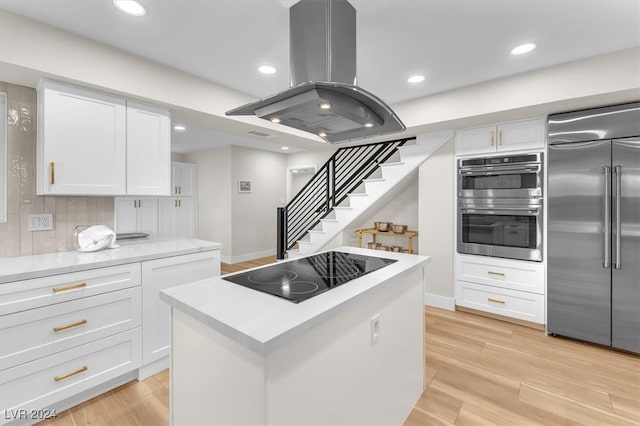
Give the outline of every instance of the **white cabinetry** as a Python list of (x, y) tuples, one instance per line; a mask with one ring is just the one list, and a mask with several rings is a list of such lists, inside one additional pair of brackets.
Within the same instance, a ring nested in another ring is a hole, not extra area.
[(157, 212), (158, 204), (158, 197), (115, 197), (115, 229), (117, 233), (132, 233), (141, 232), (149, 234), (152, 238), (156, 236), (158, 232), (158, 216)]
[(172, 176), (172, 195), (178, 195), (183, 197), (188, 196), (194, 196), (197, 185), (197, 165), (189, 163), (171, 162)]
[(190, 197), (169, 197), (159, 199), (159, 212), (158, 216), (159, 228), (159, 235), (163, 237), (174, 236), (180, 236), (190, 238), (194, 238), (196, 233), (195, 224), (195, 210), (194, 199)]
[(161, 290), (171, 287), (220, 275), (220, 259), (219, 250), (142, 262), (143, 298), (143, 362), (144, 366), (139, 377), (143, 379), (149, 376), (169, 367), (171, 316), (170, 306), (160, 300), (159, 295)]
[(464, 255), (458, 254), (456, 258), (456, 305), (474, 309), (539, 324), (544, 324), (544, 263), (478, 256)]
[(543, 149), (545, 145), (545, 123), (544, 119), (537, 119), (475, 128), (459, 130), (456, 133), (456, 155), (488, 154), (508, 151), (531, 150), (536, 150)]
[(170, 195), (170, 122), (168, 110), (129, 101), (127, 105), (127, 195)]
[(170, 122), (168, 110), (136, 103), (105, 93), (54, 81), (42, 80), (38, 86), (37, 177), (37, 194), (45, 195), (170, 195)]
[(49, 195), (63, 194), (68, 195), (103, 195), (126, 194), (126, 103), (124, 99), (82, 88), (45, 80), (38, 85), (37, 178), (37, 193)]
[(22, 410), (27, 414), (44, 408), (139, 368), (142, 362), (141, 343), (141, 308), (140, 263), (118, 266), (15, 282), (1, 285), (0, 318), (0, 337), (3, 343), (0, 349), (0, 423), (6, 423)]

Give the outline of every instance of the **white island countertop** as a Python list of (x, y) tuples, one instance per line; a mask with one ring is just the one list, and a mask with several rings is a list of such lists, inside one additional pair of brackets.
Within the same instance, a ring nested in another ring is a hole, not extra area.
[(4, 258), (0, 259), (0, 284), (16, 281), (42, 277), (130, 263), (221, 249), (223, 244), (201, 240), (184, 238), (172, 238), (174, 239), (118, 242), (119, 247), (114, 249), (106, 249), (94, 252), (88, 252), (70, 251), (37, 255)]
[(371, 250), (353, 247), (339, 247), (336, 251), (394, 259), (398, 261), (313, 297), (296, 304), (288, 300), (235, 284), (218, 277), (208, 279), (166, 289), (160, 292), (160, 298), (172, 306), (213, 329), (259, 354), (265, 355), (279, 348), (342, 310), (347, 309), (359, 300), (373, 294), (389, 285), (397, 283), (399, 278), (419, 268), (423, 268), (430, 258), (423, 256)]

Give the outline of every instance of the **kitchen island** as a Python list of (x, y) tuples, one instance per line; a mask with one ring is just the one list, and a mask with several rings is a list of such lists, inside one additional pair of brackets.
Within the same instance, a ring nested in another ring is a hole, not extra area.
[(307, 424), (328, 425), (346, 424), (395, 425), (403, 423), (424, 389), (423, 318), (423, 294), (424, 268), (429, 257), (346, 247), (335, 249), (354, 257), (377, 257), (396, 260), (390, 264), (303, 301), (296, 303), (218, 278), (204, 280), (164, 290), (160, 298), (172, 306), (171, 381), (171, 420), (174, 425), (228, 424), (297, 425)]

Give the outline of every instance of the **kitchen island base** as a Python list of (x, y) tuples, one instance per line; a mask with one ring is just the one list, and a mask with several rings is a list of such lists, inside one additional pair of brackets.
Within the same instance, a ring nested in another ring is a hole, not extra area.
[(253, 350), (176, 308), (172, 307), (171, 424), (176, 425), (212, 425), (235, 424), (274, 425), (345, 425), (350, 424), (401, 425), (424, 390), (424, 367), (423, 268), (416, 268), (393, 278), (359, 298), (336, 309), (321, 323), (264, 354)]

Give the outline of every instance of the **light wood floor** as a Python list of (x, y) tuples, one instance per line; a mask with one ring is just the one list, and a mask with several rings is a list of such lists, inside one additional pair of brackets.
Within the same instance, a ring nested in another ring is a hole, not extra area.
[[(640, 357), (565, 339), (548, 337), (541, 331), (464, 312), (454, 312), (427, 307), (425, 311), (425, 381), (426, 389), (403, 426), (435, 425), (640, 425)], [(44, 425), (84, 426), (169, 425), (169, 376), (166, 370), (141, 382), (132, 382), (59, 414), (57, 418), (40, 423)], [(221, 264), (223, 274), (263, 265), (275, 261), (274, 256), (233, 265)]]

